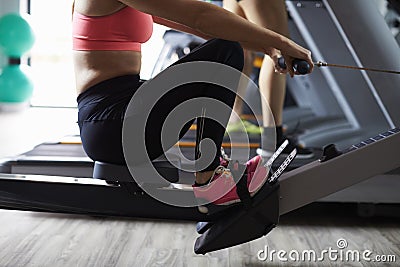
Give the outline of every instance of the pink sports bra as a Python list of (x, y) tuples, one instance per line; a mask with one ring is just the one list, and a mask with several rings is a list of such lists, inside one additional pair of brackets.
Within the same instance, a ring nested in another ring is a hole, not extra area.
[(126, 7), (112, 14), (103, 16), (88, 16), (75, 12), (74, 11), (73, 18), (72, 34), (73, 40), (73, 50), (118, 50), (141, 51), (141, 44), (146, 42), (151, 37), (153, 29), (153, 21), (152, 16), (129, 7)]

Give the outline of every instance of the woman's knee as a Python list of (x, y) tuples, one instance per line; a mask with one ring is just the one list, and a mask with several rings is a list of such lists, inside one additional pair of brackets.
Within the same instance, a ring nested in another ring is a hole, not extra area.
[(244, 70), (243, 69), (244, 61), (244, 54), (242, 46), (237, 42), (221, 39), (213, 39), (213, 44), (211, 45), (214, 45), (216, 50), (223, 55), (223, 62), (221, 62), (234, 68), (240, 71)]

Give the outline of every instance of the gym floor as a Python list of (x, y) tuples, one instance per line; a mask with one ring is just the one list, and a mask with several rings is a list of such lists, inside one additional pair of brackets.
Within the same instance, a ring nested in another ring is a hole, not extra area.
[[(195, 230), (195, 222), (184, 222), (160, 221), (126, 218), (100, 218), (87, 216), (4, 210), (0, 210), (0, 266), (162, 266), (342, 266), (399, 266), (400, 258), (400, 219), (378, 217), (372, 218), (364, 218), (357, 216), (356, 206), (347, 204), (323, 204), (317, 203), (306, 207), (281, 217), (278, 227), (261, 239), (232, 248), (210, 253), (204, 256), (194, 254), (193, 247), (197, 234)], [(18, 113), (0, 113), (0, 158), (21, 153), (44, 141), (55, 140), (59, 137), (79, 132), (76, 125), (76, 109), (46, 109), (32, 108)], [(348, 262), (344, 256), (348, 251), (360, 254), (360, 262), (350, 254)], [(324, 260), (315, 262), (308, 258), (309, 251), (315, 251), (316, 257)], [(371, 251), (365, 255), (372, 260), (370, 262), (362, 258), (364, 251)], [(376, 255), (387, 262), (372, 261)], [(286, 253), (278, 257), (279, 249)], [(333, 254), (322, 253), (330, 249)]]

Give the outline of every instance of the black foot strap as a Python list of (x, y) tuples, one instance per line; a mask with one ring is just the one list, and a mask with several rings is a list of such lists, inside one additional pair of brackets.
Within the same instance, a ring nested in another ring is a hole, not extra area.
[(233, 210), (217, 220), (207, 225), (199, 225), (198, 231), (204, 234), (197, 238), (194, 249), (196, 254), (204, 254), (213, 251), (241, 244), (261, 237), (266, 234), (277, 225), (279, 218), (279, 182), (272, 185), (265, 184), (260, 191), (256, 194), (252, 200), (252, 205), (248, 210), (241, 208)]
[(250, 193), (248, 189), (247, 182), (247, 174), (244, 174), (242, 178), (237, 182), (236, 187), (236, 191), (243, 205), (244, 209), (248, 210), (249, 209), (250, 209), (252, 205), (252, 201)]

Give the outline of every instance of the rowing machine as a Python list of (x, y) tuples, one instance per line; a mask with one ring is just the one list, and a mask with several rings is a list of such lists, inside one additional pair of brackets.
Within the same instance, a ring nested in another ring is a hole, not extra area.
[(400, 168), (400, 157), (398, 157), (398, 149), (400, 145), (400, 129), (396, 128), (352, 146), (344, 151), (339, 151), (332, 145), (326, 147), (322, 159), (283, 174), (275, 185), (268, 184), (263, 189), (268, 191), (254, 199), (255, 204), (248, 209), (241, 209), (240, 212), (235, 211), (212, 224), (196, 241), (195, 248), (195, 253), (202, 254), (244, 243), (264, 236), (276, 226), (279, 216), (306, 205), (321, 198), (377, 175), (389, 172)]

